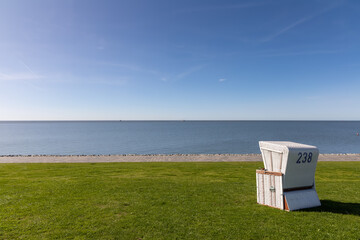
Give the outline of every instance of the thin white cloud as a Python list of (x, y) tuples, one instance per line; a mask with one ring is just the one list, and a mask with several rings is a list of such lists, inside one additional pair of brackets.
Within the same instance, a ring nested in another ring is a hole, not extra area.
[(176, 76), (171, 77), (171, 74), (166, 73), (151, 69), (144, 68), (140, 66), (136, 65), (119, 63), (109, 62), (97, 62), (97, 64), (122, 68), (132, 71), (141, 73), (150, 74), (156, 76), (161, 81), (165, 82), (173, 80), (179, 80), (184, 78), (202, 69), (205, 65), (201, 65), (195, 66), (175, 75)]
[(13, 81), (32, 80), (39, 80), (45, 77), (38, 74), (37, 74), (23, 61), (19, 59), (18, 58), (19, 63), (24, 66), (27, 71), (28, 72), (23, 72), (9, 73), (11, 74), (7, 73), (0, 72), (0, 81)]
[(200, 66), (196, 66), (189, 69), (183, 72), (176, 75), (175, 79), (180, 80), (178, 79), (182, 79), (190, 75), (195, 72), (199, 71), (200, 70), (205, 66), (203, 65), (198, 65)]
[(109, 62), (98, 62), (98, 64), (102, 65), (118, 67), (126, 69), (132, 71), (136, 72), (140, 72), (147, 73), (155, 75), (162, 75), (159, 71), (151, 69), (147, 69), (139, 66), (137, 65), (128, 64)]
[(44, 77), (41, 76), (33, 73), (18, 73), (8, 74), (0, 73), (0, 81), (12, 81), (29, 80), (38, 80)]
[(291, 24), (272, 34), (262, 39), (262, 42), (267, 42), (272, 40), (283, 34), (299, 25), (300, 25), (311, 20), (312, 19), (319, 16), (336, 7), (339, 4), (334, 4), (318, 12), (308, 16), (306, 16), (296, 21)]
[(284, 28), (277, 32), (270, 35), (262, 40), (263, 42), (267, 42), (272, 40), (277, 37), (283, 34), (296, 26), (308, 21), (316, 16), (312, 15), (312, 16), (308, 16), (298, 20), (298, 21), (295, 22)]
[(35, 73), (33, 71), (28, 65), (23, 62), (24, 61), (19, 60), (20, 63), (31, 73), (35, 75)]
[(225, 78), (221, 78), (217, 81), (222, 82), (226, 81), (226, 79)]
[(105, 85), (116, 86), (123, 86), (127, 84), (128, 82), (128, 78), (115, 78), (113, 79), (95, 79), (90, 81), (90, 83), (97, 84)]
[(165, 82), (169, 80), (164, 73), (161, 72), (153, 69), (148, 69), (137, 65), (129, 64), (118, 63), (104, 62), (100, 62), (100, 64), (110, 66), (118, 67), (129, 70), (135, 72), (143, 73), (153, 75), (157, 77), (162, 81)]
[(277, 52), (271, 53), (259, 54), (258, 56), (264, 57), (268, 57), (285, 56), (292, 56), (309, 55), (314, 55), (331, 54), (335, 54), (343, 52), (344, 51), (336, 50), (316, 50), (312, 51), (307, 51), (289, 52)]
[(190, 12), (188, 13), (195, 12), (204, 12), (209, 11), (228, 10), (232, 10), (249, 8), (254, 7), (262, 6), (268, 3), (264, 2), (259, 2), (257, 3), (253, 2), (249, 2), (247, 3), (232, 4), (222, 5), (203, 6), (202, 6), (179, 10), (178, 12)]

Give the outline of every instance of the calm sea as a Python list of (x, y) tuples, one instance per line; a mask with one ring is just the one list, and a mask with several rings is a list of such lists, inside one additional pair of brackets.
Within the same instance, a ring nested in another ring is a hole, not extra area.
[(317, 146), (321, 153), (360, 153), (360, 136), (356, 136), (360, 129), (360, 121), (183, 121), (114, 121), (102, 122), (0, 122), (0, 155), (14, 155), (21, 154), (25, 155), (42, 154), (70, 155), (93, 154), (198, 154), (219, 154), (228, 153), (232, 154), (259, 153), (258, 140), (281, 140), (298, 142)]

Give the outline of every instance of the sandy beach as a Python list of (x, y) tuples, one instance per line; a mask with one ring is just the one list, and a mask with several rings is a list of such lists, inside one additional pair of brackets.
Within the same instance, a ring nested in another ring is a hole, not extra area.
[[(261, 154), (177, 154), (175, 155), (68, 155), (64, 156), (56, 155), (42, 155), (20, 156), (16, 155), (6, 156), (0, 156), (0, 163), (85, 163), (108, 162), (243, 162), (248, 161), (252, 162), (257, 161), (262, 161)], [(360, 154), (320, 154), (319, 161), (360, 161)]]

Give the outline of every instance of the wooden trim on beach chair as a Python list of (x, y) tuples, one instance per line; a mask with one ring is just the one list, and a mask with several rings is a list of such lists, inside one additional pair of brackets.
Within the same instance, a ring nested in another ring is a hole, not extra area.
[(256, 173), (268, 175), (282, 176), (282, 173), (280, 172), (275, 172), (263, 170), (256, 170)]

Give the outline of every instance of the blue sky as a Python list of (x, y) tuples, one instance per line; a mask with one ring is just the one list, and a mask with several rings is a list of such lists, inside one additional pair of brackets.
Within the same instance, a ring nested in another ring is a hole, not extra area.
[(147, 1), (81, 1), (32, 1), (2, 0), (0, 7), (0, 120), (214, 120), (360, 120), (360, 1), (293, 1), (289, 0), (241, 1)]

